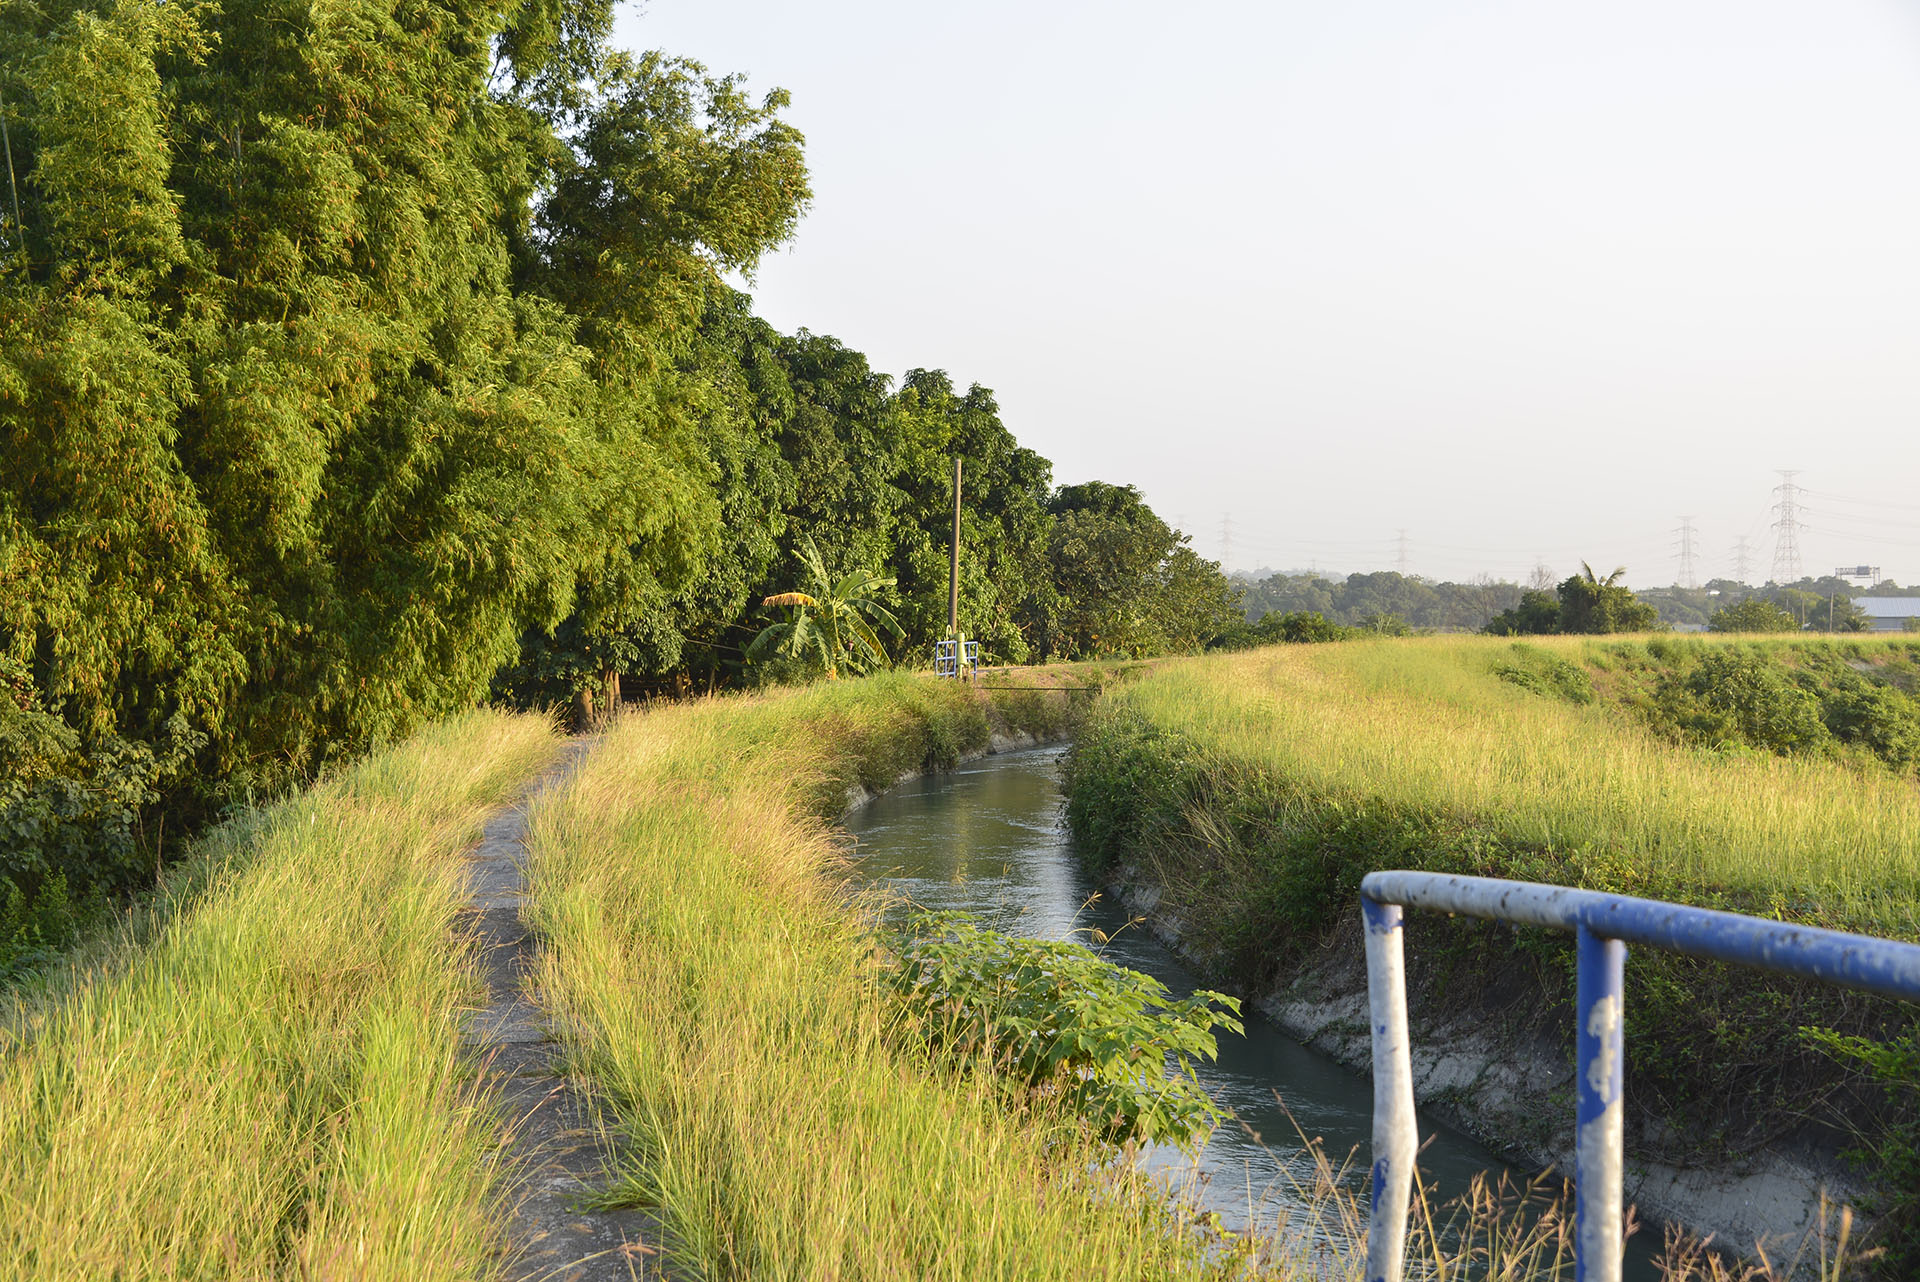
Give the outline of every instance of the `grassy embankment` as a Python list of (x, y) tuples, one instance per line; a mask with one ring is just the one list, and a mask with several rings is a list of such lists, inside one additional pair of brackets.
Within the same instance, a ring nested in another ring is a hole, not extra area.
[(477, 835), (480, 818), (553, 758), (558, 741), (542, 719), (478, 713), (444, 723), (291, 799), (215, 829), (140, 919), (17, 996), (0, 1035), (0, 1276), (15, 1278), (351, 1277), (358, 1279), (470, 1278), (487, 1274), (499, 1234), (491, 1154), (498, 1124), (474, 1099), (472, 1067), (458, 1045), (462, 1012), (476, 993), (476, 975), (455, 918), (462, 891), (458, 852)]
[[(537, 922), (548, 942), (538, 983), (584, 1068), (607, 1091), (628, 1148), (611, 1200), (657, 1207), (673, 1237), (674, 1254), (700, 1276), (774, 1278), (1204, 1277), (1225, 1272), (1147, 1182), (1112, 1171), (1105, 1149), (1071, 1118), (1009, 1094), (990, 1071), (962, 1073), (904, 1039), (876, 978), (870, 915), (844, 898), (831, 825), (855, 785), (873, 789), (988, 742), (987, 706), (959, 685), (901, 676), (663, 709), (617, 723), (568, 784), (545, 798), (532, 817)], [(1061, 729), (1064, 698), (1027, 701), (1042, 734)]]
[[(1249, 789), (1287, 788), (1304, 805), (1351, 801), (1414, 823), (1421, 839), (1440, 834), (1456, 858), (1475, 837), (1509, 874), (1665, 895), (1920, 938), (1920, 794), (1906, 778), (1850, 760), (1688, 750), (1622, 709), (1632, 698), (1607, 697), (1607, 674), (1627, 675), (1631, 650), (1622, 643), (1537, 641), (1527, 645), (1600, 671), (1603, 696), (1586, 704), (1538, 695), (1499, 677), (1494, 669), (1525, 658), (1510, 641), (1438, 638), (1277, 649), (1169, 665), (1112, 697), (1079, 760), (1074, 813), (1102, 846), (1132, 837), (1111, 825), (1144, 822), (1169, 800), (1164, 788), (1129, 788), (1108, 798), (1095, 760), (1123, 743), (1146, 756), (1205, 767), (1231, 785), (1238, 774)], [(1416, 859), (1438, 858), (1427, 840), (1395, 843)]]
[[(1105, 867), (1127, 860), (1165, 888), (1168, 905), (1192, 926), (1191, 942), (1240, 981), (1269, 986), (1317, 943), (1354, 941), (1358, 879), (1373, 868), (1404, 867), (1529, 879), (1685, 901), (1906, 938), (1920, 938), (1920, 795), (1901, 757), (1833, 712), (1831, 733), (1819, 721), (1861, 680), (1898, 705), (1912, 644), (1860, 642), (1834, 652), (1725, 643), (1439, 638), (1287, 647), (1169, 664), (1107, 698), (1079, 739), (1070, 765), (1070, 819), (1088, 857)], [(1803, 1024), (1880, 1037), (1912, 1030), (1911, 1007), (1642, 950), (1629, 967), (1629, 1099), (1647, 1120), (1679, 1124), (1663, 1141), (1680, 1158), (1772, 1143), (1807, 1122), (1870, 1113), (1879, 1093), (1807, 1040)], [(1418, 918), (1409, 927), (1419, 1012), (1478, 1006), (1536, 1034), (1563, 1024), (1572, 950), (1559, 935)], [(1751, 658), (1736, 697), (1701, 681), (1717, 653)], [(1910, 1132), (1913, 1119), (1896, 1108), (1871, 1119), (1869, 1141)]]

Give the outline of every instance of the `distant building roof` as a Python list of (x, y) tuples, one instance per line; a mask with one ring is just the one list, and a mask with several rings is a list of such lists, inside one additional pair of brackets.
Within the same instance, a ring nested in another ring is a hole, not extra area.
[(1920, 597), (1882, 597), (1862, 596), (1853, 598), (1853, 604), (1869, 618), (1909, 618), (1920, 617)]

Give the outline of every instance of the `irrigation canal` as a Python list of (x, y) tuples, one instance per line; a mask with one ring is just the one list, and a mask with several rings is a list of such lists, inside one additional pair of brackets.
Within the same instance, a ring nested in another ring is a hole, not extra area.
[[(1087, 905), (1097, 889), (1076, 862), (1065, 830), (1058, 774), (1063, 748), (1045, 748), (984, 758), (952, 772), (905, 782), (849, 816), (862, 876), (927, 908), (967, 910), (995, 929), (1027, 937), (1087, 941), (1090, 927), (1113, 936), (1101, 951), (1111, 961), (1154, 976), (1180, 997), (1200, 985), (1171, 952), (1141, 928), (1126, 929), (1127, 912), (1104, 898)], [(1197, 1196), (1231, 1228), (1266, 1231), (1299, 1207), (1294, 1187), (1312, 1184), (1313, 1163), (1296, 1136), (1317, 1137), (1336, 1166), (1352, 1152), (1355, 1187), (1368, 1165), (1371, 1139), (1371, 1082), (1291, 1039), (1250, 1011), (1244, 1038), (1222, 1033), (1218, 1062), (1199, 1067), (1207, 1091), (1246, 1125), (1223, 1124), (1198, 1157)], [(1465, 1191), (1475, 1173), (1505, 1171), (1524, 1183), (1524, 1173), (1506, 1166), (1488, 1148), (1421, 1115), (1421, 1135), (1434, 1137), (1423, 1153), (1420, 1168), (1441, 1202)], [(1627, 1282), (1653, 1282), (1658, 1229), (1643, 1230), (1628, 1245)], [(1192, 1172), (1195, 1161), (1168, 1147), (1147, 1153), (1148, 1165), (1178, 1180)]]

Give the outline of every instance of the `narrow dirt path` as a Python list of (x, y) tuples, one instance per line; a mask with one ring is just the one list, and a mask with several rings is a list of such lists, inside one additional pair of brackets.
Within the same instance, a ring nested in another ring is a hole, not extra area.
[(465, 1043), (481, 1057), (483, 1081), (509, 1125), (509, 1141), (500, 1157), (509, 1167), (509, 1255), (500, 1274), (513, 1282), (616, 1282), (661, 1278), (658, 1221), (645, 1210), (581, 1211), (577, 1201), (595, 1188), (607, 1161), (590, 1082), (566, 1074), (562, 1053), (527, 982), (540, 944), (525, 921), (528, 807), (540, 792), (564, 780), (588, 750), (590, 741), (574, 740), (559, 763), (486, 823), (480, 843), (468, 853), (467, 909), (482, 951), (487, 1003), (470, 1018)]

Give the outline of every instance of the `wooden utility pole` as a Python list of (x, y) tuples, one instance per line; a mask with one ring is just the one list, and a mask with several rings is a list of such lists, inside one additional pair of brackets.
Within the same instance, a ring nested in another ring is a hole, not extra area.
[[(958, 619), (958, 586), (961, 528), (961, 499), (962, 465), (960, 457), (955, 455), (953, 471), (953, 522), (950, 569), (949, 610), (949, 638), (959, 641)], [(956, 656), (960, 661), (964, 663), (964, 656)]]

